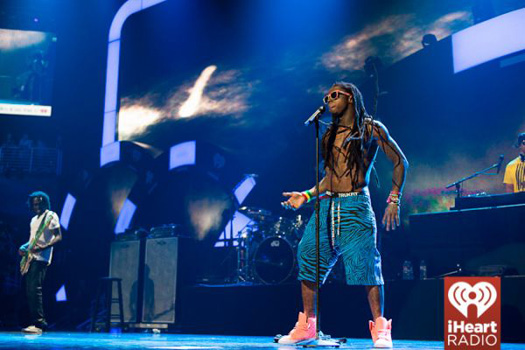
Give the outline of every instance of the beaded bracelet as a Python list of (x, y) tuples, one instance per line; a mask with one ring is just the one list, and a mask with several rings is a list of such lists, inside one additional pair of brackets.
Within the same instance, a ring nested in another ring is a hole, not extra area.
[(396, 192), (392, 191), (393, 192), (390, 192), (389, 196), (386, 202), (389, 204), (392, 203), (399, 206), (400, 205), (401, 193)]

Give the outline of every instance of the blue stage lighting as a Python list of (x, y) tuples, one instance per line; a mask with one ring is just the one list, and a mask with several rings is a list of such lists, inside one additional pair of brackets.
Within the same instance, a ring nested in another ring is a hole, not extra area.
[[(230, 220), (216, 242), (215, 247), (223, 247), (227, 244), (225, 242), (233, 239), (233, 245), (237, 247), (240, 232), (248, 225), (252, 223), (251, 219), (241, 213), (236, 211), (233, 218), (233, 238), (232, 235), (232, 220)], [(251, 174), (246, 176), (243, 180), (237, 184), (233, 191), (233, 192), (240, 206), (252, 190), (256, 186), (255, 175)]]
[(56, 294), (56, 301), (59, 302), (63, 302), (67, 301), (67, 297), (66, 292), (65, 285), (62, 285)]
[(510, 12), (470, 27), (452, 35), (454, 74), (497, 58), (523, 50), (525, 50), (525, 8)]
[(240, 212), (236, 211), (233, 218), (233, 232), (232, 229), (232, 219), (228, 222), (224, 230), (219, 237), (216, 243), (215, 242), (215, 247), (225, 247), (227, 241), (235, 240), (233, 242), (233, 246), (238, 246), (238, 239), (241, 232), (249, 225), (253, 223), (251, 219)]
[(101, 154), (104, 150), (104, 146), (108, 145), (115, 142), (117, 119), (118, 80), (119, 74), (120, 50), (120, 44), (122, 28), (126, 20), (133, 14), (141, 11), (166, 0), (127, 0), (120, 8), (113, 19), (109, 32), (106, 83), (102, 145)]
[(63, 206), (60, 218), (60, 222), (62, 226), (63, 227), (67, 230), (69, 225), (70, 219), (76, 203), (76, 198), (72, 195), (69, 192), (68, 194), (63, 205)]
[(123, 233), (129, 227), (137, 207), (135, 204), (128, 199), (126, 199), (120, 212), (115, 228), (114, 233), (119, 234)]
[(169, 170), (171, 170), (182, 166), (189, 165), (196, 165), (196, 141), (189, 141), (187, 142), (181, 143), (171, 147), (170, 149)]
[(252, 175), (248, 175), (235, 187), (234, 192), (234, 194), (240, 206), (243, 203), (245, 199), (255, 186), (256, 184), (255, 177)]
[(103, 146), (101, 150), (100, 161), (100, 167), (102, 167), (107, 164), (112, 162), (119, 161), (120, 159), (120, 142), (117, 141), (107, 145)]

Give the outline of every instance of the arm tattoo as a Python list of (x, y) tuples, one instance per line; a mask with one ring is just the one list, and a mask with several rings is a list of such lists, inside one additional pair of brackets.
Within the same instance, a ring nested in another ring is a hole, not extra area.
[(393, 188), (402, 191), (404, 184), (406, 176), (406, 167), (407, 163), (406, 159), (397, 145), (393, 139), (391, 138), (386, 130), (381, 128), (377, 125), (374, 125), (374, 130), (379, 140), (380, 146), (388, 157), (394, 164), (393, 171), (393, 175), (392, 182)]

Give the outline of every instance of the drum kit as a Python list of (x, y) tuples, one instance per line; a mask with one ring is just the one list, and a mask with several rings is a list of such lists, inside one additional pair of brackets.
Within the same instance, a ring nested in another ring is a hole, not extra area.
[(238, 210), (251, 219), (251, 224), (247, 225), (240, 233), (236, 244), (237, 250), (237, 282), (244, 282), (266, 284), (270, 285), (283, 283), (295, 277), (297, 272), (296, 254), (298, 245), (303, 233), (306, 223), (302, 215), (298, 215), (293, 219), (275, 216), (269, 211), (264, 209), (251, 207), (243, 207)]

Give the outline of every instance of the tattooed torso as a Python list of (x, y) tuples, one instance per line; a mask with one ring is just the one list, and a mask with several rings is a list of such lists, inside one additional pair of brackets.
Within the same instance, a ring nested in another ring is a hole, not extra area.
[[(349, 153), (353, 147), (359, 147), (359, 143), (354, 141), (349, 144), (350, 141), (348, 139), (352, 137), (350, 129), (339, 130), (335, 138), (331, 153), (331, 160), (333, 163), (333, 167), (325, 167), (327, 184), (326, 182), (327, 189), (333, 192), (361, 192), (369, 183), (371, 167), (376, 156), (378, 148), (378, 144), (374, 137), (364, 145), (364, 155), (362, 167), (354, 165), (351, 170), (348, 164)], [(357, 175), (357, 186), (354, 186), (352, 179)], [(368, 130), (368, 136), (370, 130), (371, 126)]]

